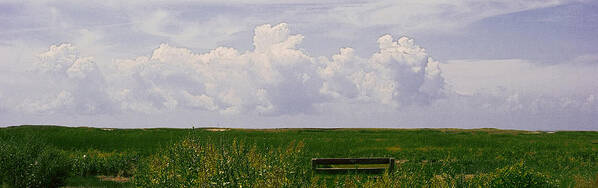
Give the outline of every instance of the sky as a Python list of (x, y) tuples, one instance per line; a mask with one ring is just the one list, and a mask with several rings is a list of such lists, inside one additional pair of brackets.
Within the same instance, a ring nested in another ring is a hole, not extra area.
[(164, 1), (142, 0), (118, 1), (42, 1), (0, 0), (0, 127), (31, 124), (125, 128), (164, 127), (298, 128), (303, 127), (426, 128), (490, 128), (536, 130), (598, 130), (598, 2), (585, 0), (483, 0), (446, 1), (442, 0), (371, 1), (307, 0), (194, 1), (182, 0)]

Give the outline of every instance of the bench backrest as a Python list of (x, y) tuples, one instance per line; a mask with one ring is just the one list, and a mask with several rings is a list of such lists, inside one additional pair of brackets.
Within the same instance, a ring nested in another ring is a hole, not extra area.
[[(323, 171), (348, 170), (367, 170), (372, 171), (389, 169), (387, 170), (392, 171), (394, 168), (395, 162), (395, 158), (312, 158), (312, 169), (317, 170)], [(319, 168), (318, 165), (345, 165), (348, 164), (356, 164), (355, 167), (347, 167)], [(379, 167), (368, 167), (362, 168), (357, 166), (359, 164), (388, 164), (387, 168)]]

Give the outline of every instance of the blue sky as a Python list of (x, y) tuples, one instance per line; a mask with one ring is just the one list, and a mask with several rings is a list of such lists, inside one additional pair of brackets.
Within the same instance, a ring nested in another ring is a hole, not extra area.
[(440, 1), (287, 1), (283, 3), (268, 0), (250, 1), (104, 1), (98, 2), (60, 1), (9, 1), (0, 2), (0, 94), (0, 124), (4, 126), (24, 124), (57, 124), (73, 126), (124, 127), (171, 127), (216, 126), (253, 128), (276, 127), (447, 127), (468, 128), (487, 127), (538, 130), (558, 130), (567, 129), (596, 130), (598, 119), (598, 54), (598, 3), (591, 1)]

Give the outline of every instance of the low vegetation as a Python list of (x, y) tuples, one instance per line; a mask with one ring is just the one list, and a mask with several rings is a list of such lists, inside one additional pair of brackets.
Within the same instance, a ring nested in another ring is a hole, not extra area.
[(224, 144), (215, 144), (203, 142), (192, 138), (184, 140), (180, 143), (167, 148), (163, 151), (151, 156), (143, 162), (134, 178), (136, 184), (141, 187), (206, 187), (210, 186), (227, 187), (299, 187), (309, 184), (310, 172), (305, 163), (302, 150), (303, 142), (293, 142), (286, 147), (273, 148), (268, 151), (258, 150), (256, 146), (248, 146), (234, 140), (230, 143)]
[[(469, 130), (445, 129), (336, 129), (332, 130), (316, 129), (271, 129), (267, 130), (213, 129), (155, 129), (107, 130), (92, 128), (71, 128), (51, 126), (21, 126), (0, 129), (0, 179), (5, 187), (53, 187), (65, 185), (80, 186), (106, 186), (105, 181), (111, 181), (110, 186), (169, 187), (374, 187), (598, 187), (598, 145), (594, 144), (598, 137), (598, 132), (560, 132), (552, 133), (487, 129)], [(310, 159), (317, 157), (394, 157), (398, 163), (393, 171), (381, 174), (363, 174), (352, 172), (341, 174), (324, 174), (311, 171)]]
[(70, 164), (66, 152), (50, 147), (38, 142), (23, 142), (3, 140), (0, 144), (0, 173), (2, 182), (15, 187), (55, 187), (63, 185), (70, 172)]

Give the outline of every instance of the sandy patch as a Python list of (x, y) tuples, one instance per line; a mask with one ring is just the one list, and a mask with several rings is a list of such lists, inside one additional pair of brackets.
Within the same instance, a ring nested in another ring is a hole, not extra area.
[(387, 147), (386, 150), (389, 151), (394, 152), (399, 151), (402, 149), (398, 146), (394, 146), (390, 147)]
[(96, 177), (102, 181), (109, 181), (121, 183), (129, 182), (130, 180), (130, 178), (123, 177), (119, 177), (105, 176), (101, 175)]
[(400, 159), (398, 159), (394, 161), (396, 162), (394, 163), (398, 164), (402, 164), (407, 162), (410, 160), (402, 159), (398, 160)]

